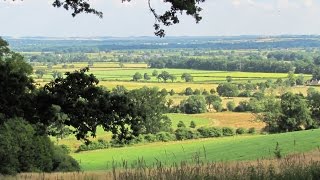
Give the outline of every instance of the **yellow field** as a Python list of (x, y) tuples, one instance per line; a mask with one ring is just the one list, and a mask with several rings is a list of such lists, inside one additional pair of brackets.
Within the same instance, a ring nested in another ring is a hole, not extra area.
[(253, 127), (257, 129), (257, 130), (261, 130), (264, 126), (265, 128), (265, 123), (256, 121), (254, 115), (251, 113), (246, 113), (226, 112), (222, 112), (220, 113), (206, 113), (193, 115), (194, 117), (198, 117), (210, 119), (212, 121), (211, 122), (210, 126), (223, 127), (229, 127), (238, 128), (240, 127), (245, 128), (249, 128)]
[(169, 83), (171, 82), (165, 83), (155, 83), (141, 82), (137, 82), (129, 81), (131, 82), (119, 81), (102, 81), (98, 84), (111, 89), (117, 86), (118, 85), (122, 85), (126, 87), (126, 88), (130, 90), (133, 89), (141, 88), (145, 86), (148, 87), (158, 87), (160, 90), (164, 88), (168, 91), (169, 91), (172, 89), (177, 93), (179, 93), (183, 91), (188, 87), (191, 87), (193, 90), (196, 89), (204, 90), (205, 89), (208, 91), (213, 88), (215, 89), (217, 86), (217, 84), (209, 84), (189, 83)]

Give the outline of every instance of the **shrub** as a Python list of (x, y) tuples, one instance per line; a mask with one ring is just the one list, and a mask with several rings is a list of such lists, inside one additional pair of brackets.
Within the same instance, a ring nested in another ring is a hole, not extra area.
[(184, 128), (178, 128), (175, 132), (176, 139), (178, 140), (193, 139), (194, 135), (192, 131), (190, 129)]
[(237, 128), (236, 130), (236, 134), (240, 134), (238, 135), (245, 134), (246, 133), (246, 129), (244, 128)]
[(195, 95), (200, 95), (201, 93), (202, 92), (198, 89), (194, 89), (196, 90), (192, 93)]
[(222, 130), (223, 136), (231, 136), (235, 135), (235, 132), (233, 128), (227, 127), (223, 127)]
[(156, 134), (156, 137), (158, 141), (166, 142), (176, 140), (176, 139), (175, 135), (168, 132), (160, 132)]
[(220, 101), (214, 101), (212, 104), (214, 110), (216, 110), (216, 112), (221, 112), (223, 108), (222, 109), (222, 105)]
[(239, 112), (245, 112), (253, 110), (252, 109), (252, 108), (249, 103), (248, 101), (241, 101), (237, 107), (236, 107), (234, 111)]
[(229, 103), (228, 101), (226, 105), (228, 110), (229, 111), (234, 111), (234, 110), (236, 106), (234, 101), (229, 101)]
[(203, 96), (190, 96), (188, 99), (184, 100), (180, 103), (180, 110), (185, 113), (188, 114), (192, 114), (203, 113), (207, 111), (206, 102)]
[(186, 128), (186, 126), (183, 121), (179, 121), (177, 125), (178, 128)]
[(156, 142), (157, 140), (156, 136), (153, 134), (149, 134), (151, 133), (144, 135), (144, 139), (148, 142)]
[(238, 97), (250, 97), (252, 95), (251, 92), (246, 90), (247, 91), (244, 91), (238, 94)]
[(256, 129), (253, 127), (252, 127), (248, 129), (248, 133), (251, 134), (255, 134), (256, 133)]
[(193, 92), (192, 88), (188, 87), (185, 89), (185, 93), (184, 91), (185, 95), (187, 95), (188, 96), (193, 94)]
[(196, 128), (196, 124), (193, 120), (192, 122), (191, 120), (190, 125), (189, 127), (192, 128)]
[(83, 151), (87, 151), (101, 149), (105, 149), (110, 147), (111, 145), (106, 141), (102, 139), (98, 139), (98, 141), (92, 141), (87, 144), (84, 144), (80, 145), (78, 149), (77, 148), (77, 152)]
[[(68, 152), (66, 148), (60, 147), (55, 147), (48, 136), (40, 135), (35, 131), (34, 127), (27, 122), (21, 118), (14, 118), (12, 119), (8, 119), (5, 123), (0, 126), (0, 174), (13, 174), (22, 172), (41, 171), (47, 172), (58, 171), (68, 171), (71, 169), (75, 170), (79, 170), (79, 165), (71, 156), (67, 155)], [(57, 154), (59, 154), (60, 159), (63, 159), (58, 161)]]
[(59, 172), (67, 172), (80, 171), (80, 167), (77, 161), (70, 156), (63, 145), (59, 146), (56, 146), (54, 151), (53, 162), (53, 167), (54, 171)]
[(140, 134), (141, 135), (139, 135), (133, 139), (133, 143), (143, 143), (145, 141), (144, 136)]
[(205, 138), (212, 137), (221, 137), (222, 135), (222, 130), (220, 128), (214, 127), (202, 127), (196, 130), (200, 133), (201, 136)]
[(171, 91), (169, 93), (172, 97), (175, 93), (175, 92), (172, 88)]

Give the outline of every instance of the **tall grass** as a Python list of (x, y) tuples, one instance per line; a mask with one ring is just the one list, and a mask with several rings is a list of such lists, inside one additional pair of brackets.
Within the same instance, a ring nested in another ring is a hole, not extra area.
[(129, 164), (124, 160), (121, 165), (119, 169), (117, 163), (111, 171), (103, 172), (85, 172), (63, 173), (25, 173), (14, 176), (0, 176), (0, 179), (9, 180), (18, 180), (22, 179), (27, 180), (96, 180), (103, 179), (126, 180), (156, 180), (160, 179), (177, 180), (205, 179), (238, 180), (256, 179), (263, 180), (267, 180), (271, 179), (278, 180), (303, 180), (301, 179), (315, 180), (320, 179), (320, 151), (318, 151), (306, 154), (300, 154), (290, 155), (280, 159), (268, 159), (252, 161), (232, 162), (203, 162), (196, 153), (192, 158), (195, 164), (191, 164), (184, 161), (178, 163), (174, 163), (170, 166), (166, 166), (162, 161), (156, 160), (153, 166), (147, 166), (143, 158), (137, 160), (135, 164)]

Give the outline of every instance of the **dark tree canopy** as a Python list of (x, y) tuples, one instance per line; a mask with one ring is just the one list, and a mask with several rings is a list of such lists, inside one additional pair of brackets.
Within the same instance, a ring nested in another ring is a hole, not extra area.
[[(151, 0), (148, 0), (149, 9), (155, 17), (155, 21), (154, 26), (156, 36), (163, 37), (165, 36), (165, 32), (161, 25), (170, 26), (179, 23), (178, 14), (182, 14), (184, 11), (188, 15), (192, 16), (195, 20), (198, 23), (202, 18), (200, 15), (202, 8), (197, 5), (206, 1), (204, 0), (163, 0), (163, 3), (170, 4), (170, 9), (166, 10), (163, 14), (158, 14), (156, 10), (151, 6)], [(79, 14), (83, 13), (87, 13), (94, 14), (102, 18), (104, 13), (91, 7), (89, 0), (54, 0), (53, 6), (58, 8), (63, 7), (64, 9), (73, 11), (72, 16), (74, 17)], [(132, 0), (120, 0), (123, 2), (129, 2)]]

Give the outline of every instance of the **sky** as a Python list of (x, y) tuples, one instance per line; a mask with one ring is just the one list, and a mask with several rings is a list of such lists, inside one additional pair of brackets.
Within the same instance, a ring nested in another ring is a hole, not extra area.
[[(121, 3), (121, 0), (90, 0), (92, 7), (96, 8), (104, 13), (103, 20), (92, 14), (82, 14), (73, 18), (70, 11), (55, 8), (51, 5), (54, 0), (17, 0), (13, 2), (12, 0), (0, 0), (0, 36), (12, 36), (16, 37), (25, 36), (75, 37), (112, 36), (118, 37), (139, 36), (153, 36), (154, 29), (153, 28), (154, 18), (148, 8), (147, 0), (133, 0), (129, 3)], [(305, 34), (307, 35), (320, 34), (320, 0), (207, 0), (200, 6), (204, 9), (201, 13), (203, 19), (198, 25), (192, 18), (185, 15), (180, 16), (180, 24), (165, 28), (167, 36), (226, 36), (249, 35), (272, 35), (295, 34)], [(151, 0), (152, 6), (161, 13), (168, 6), (163, 4), (163, 0)]]

